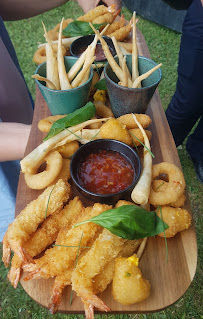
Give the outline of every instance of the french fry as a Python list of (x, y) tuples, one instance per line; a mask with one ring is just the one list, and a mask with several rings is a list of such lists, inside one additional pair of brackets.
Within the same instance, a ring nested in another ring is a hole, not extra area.
[[(44, 30), (45, 34), (44, 35), (46, 39), (47, 42), (46, 47), (46, 55), (47, 59), (46, 66), (46, 78), (52, 82), (55, 86), (57, 90), (60, 90), (60, 85), (58, 71), (58, 67), (56, 55), (53, 49), (51, 41), (48, 35), (44, 24), (42, 23)], [(49, 84), (47, 84), (47, 87), (49, 87)]]
[(69, 71), (68, 73), (68, 77), (70, 81), (72, 81), (78, 72), (81, 68), (85, 60), (86, 56), (86, 51), (84, 51), (81, 55), (76, 62)]
[[(63, 38), (62, 40), (62, 44), (66, 49), (69, 48), (73, 41), (74, 41), (80, 37), (78, 35), (77, 37), (67, 38)], [(43, 46), (46, 46), (46, 43), (41, 43), (43, 44), (39, 44), (38, 47), (39, 48)], [(54, 43), (52, 44), (57, 43), (58, 45), (58, 40), (56, 40), (51, 42)]]
[[(98, 37), (102, 45), (102, 47), (104, 51), (106, 57), (113, 71), (116, 75), (121, 82), (123, 78), (123, 71), (116, 62), (109, 49), (107, 44), (104, 39), (103, 39), (99, 33), (94, 27), (91, 22), (90, 25), (94, 31), (95, 33)], [(129, 85), (132, 85), (132, 82), (129, 78)]]
[(134, 120), (142, 132), (144, 139), (144, 143), (146, 147), (147, 147), (149, 151), (148, 151), (144, 148), (143, 151), (144, 158), (143, 161), (143, 169), (140, 178), (138, 182), (134, 188), (131, 194), (131, 198), (136, 204), (145, 205), (148, 203), (150, 192), (152, 176), (152, 157), (150, 153), (149, 150), (151, 150), (149, 140), (142, 126), (138, 121), (135, 115), (136, 114), (132, 114)]
[(81, 82), (83, 78), (83, 77), (86, 73), (91, 67), (91, 66), (94, 61), (96, 57), (94, 56), (95, 57), (91, 58), (84, 68), (83, 68), (72, 82), (71, 84), (72, 88), (74, 88), (78, 86)]
[[(136, 30), (136, 14), (134, 10), (133, 15), (133, 28), (132, 43), (133, 47), (132, 48), (132, 80), (133, 82), (137, 79), (139, 75), (138, 66), (138, 54), (137, 47)], [(141, 87), (141, 83), (139, 83), (138, 85), (139, 89)]]
[(106, 35), (110, 34), (114, 32), (118, 29), (119, 29), (125, 25), (125, 19), (123, 14), (122, 14), (120, 19), (119, 21), (115, 21), (112, 23), (111, 24), (105, 33)]
[(139, 83), (141, 83), (141, 81), (145, 79), (149, 76), (156, 70), (162, 66), (162, 63), (159, 64), (150, 70), (143, 74), (138, 77), (133, 83), (132, 88), (138, 88)]
[[(86, 68), (86, 64), (87, 66), (89, 62), (89, 58), (90, 59), (93, 57), (95, 50), (96, 45), (92, 47), (90, 46), (92, 45), (89, 45), (86, 51), (86, 57), (83, 67), (83, 69)], [(81, 84), (85, 83), (88, 79), (89, 78), (90, 68), (88, 70), (83, 77), (81, 81)], [(97, 36), (95, 36), (96, 41), (97, 40)], [(97, 44), (97, 41), (96, 42)]]
[(64, 90), (71, 89), (71, 85), (69, 81), (64, 62), (64, 57), (62, 51), (62, 37), (63, 23), (64, 19), (63, 17), (60, 26), (59, 32), (58, 45), (58, 50), (57, 54), (58, 66), (59, 78), (61, 90)]
[(128, 87), (128, 74), (127, 70), (128, 70), (126, 63), (126, 57), (123, 57), (122, 65), (123, 75), (123, 80), (122, 82), (124, 87)]
[[(122, 67), (123, 61), (124, 58), (119, 46), (117, 41), (113, 35), (112, 39), (117, 55), (119, 59), (119, 63), (120, 67)], [(131, 81), (131, 75), (129, 69), (127, 68), (128, 79), (129, 78)], [(130, 84), (130, 81), (129, 82)]]
[(124, 48), (127, 52), (127, 54), (132, 53), (132, 43), (130, 43), (118, 41), (118, 43), (119, 47), (120, 47)]
[(31, 76), (31, 77), (40, 81), (44, 81), (44, 82), (48, 83), (50, 89), (56, 90), (56, 88), (54, 84), (48, 79), (39, 75), (40, 74), (35, 74)]

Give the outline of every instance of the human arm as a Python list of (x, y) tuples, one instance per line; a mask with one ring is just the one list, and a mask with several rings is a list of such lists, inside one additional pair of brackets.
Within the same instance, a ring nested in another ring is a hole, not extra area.
[(8, 0), (0, 0), (0, 14), (3, 19), (3, 20), (7, 20), (9, 21), (14, 20), (18, 20), (28, 18), (39, 14), (52, 9), (66, 3), (69, 0), (47, 0), (43, 1), (39, 0)]
[[(99, 5), (100, 0), (83, 0), (79, 0), (77, 1), (79, 5), (83, 10), (86, 13), (92, 9)], [(102, 1), (105, 5), (109, 6), (113, 4), (115, 5), (115, 9), (116, 11), (120, 9), (121, 9), (122, 5), (122, 0), (104, 0)]]
[(22, 124), (20, 123), (0, 122), (0, 162), (3, 161), (18, 160), (23, 158), (25, 150), (29, 136), (31, 128), (31, 125)]

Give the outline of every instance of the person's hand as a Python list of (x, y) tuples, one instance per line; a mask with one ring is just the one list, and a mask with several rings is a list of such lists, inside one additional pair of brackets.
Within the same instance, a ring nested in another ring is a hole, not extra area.
[[(83, 10), (86, 13), (91, 10), (95, 8), (99, 4), (100, 0), (91, 0), (93, 1), (85, 0), (78, 0), (78, 3), (79, 5)], [(120, 9), (121, 9), (122, 5), (122, 0), (104, 0), (102, 1), (105, 5), (109, 6), (113, 4), (115, 5), (115, 9), (116, 11)]]

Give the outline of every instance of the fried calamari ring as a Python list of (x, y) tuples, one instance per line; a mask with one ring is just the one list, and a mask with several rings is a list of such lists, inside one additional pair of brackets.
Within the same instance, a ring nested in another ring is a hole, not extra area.
[[(41, 64), (46, 61), (46, 46), (41, 46), (43, 47), (39, 47), (36, 51), (33, 57), (33, 62), (38, 63), (36, 64)], [(53, 43), (52, 45), (53, 45), (54, 52), (57, 52), (57, 43)], [(65, 57), (66, 54), (66, 50), (64, 46), (62, 46), (62, 52)]]
[[(133, 114), (126, 114), (117, 118), (117, 120), (124, 124), (124, 126), (125, 124), (127, 129), (131, 129), (138, 128), (138, 126), (135, 121), (132, 115)], [(151, 123), (152, 121), (150, 117), (148, 115), (144, 114), (135, 114), (138, 121), (141, 124), (144, 129), (148, 127)]]
[(46, 163), (46, 168), (43, 172), (38, 173), (39, 166), (34, 169), (32, 173), (25, 173), (25, 180), (27, 185), (32, 189), (43, 189), (50, 185), (56, 178), (59, 174), (62, 168), (63, 163), (63, 159), (61, 154), (59, 152), (55, 151), (50, 153), (46, 156), (44, 160)]
[(149, 199), (149, 203), (155, 206), (163, 205), (167, 205), (171, 203), (171, 202), (175, 202), (184, 192), (185, 186), (186, 186), (184, 176), (181, 170), (175, 165), (171, 163), (165, 162), (164, 162), (157, 164), (153, 165), (152, 170), (152, 180), (153, 180), (161, 174), (165, 174), (167, 177), (169, 182), (167, 184), (167, 189), (163, 192), (159, 191), (155, 191), (151, 186), (151, 189)]
[(192, 222), (191, 216), (187, 210), (180, 208), (174, 208), (165, 206), (160, 208), (157, 208), (156, 212), (159, 217), (164, 219), (163, 220), (169, 227), (169, 228), (165, 230), (165, 235), (163, 232), (158, 235), (162, 237), (166, 236), (166, 238), (174, 237), (178, 232), (188, 229), (191, 225), (191, 220)]
[(58, 115), (50, 116), (46, 118), (39, 121), (38, 125), (38, 129), (43, 132), (49, 132), (50, 129), (53, 123), (59, 119), (60, 119), (66, 116), (66, 114), (64, 115)]
[[(159, 180), (153, 180), (152, 185), (153, 190), (156, 191), (165, 192), (167, 189), (167, 182), (163, 181), (165, 180), (157, 179)], [(186, 200), (186, 197), (184, 193), (176, 200), (177, 201), (172, 202), (169, 204), (170, 206), (178, 208), (178, 207), (182, 207), (184, 204)]]

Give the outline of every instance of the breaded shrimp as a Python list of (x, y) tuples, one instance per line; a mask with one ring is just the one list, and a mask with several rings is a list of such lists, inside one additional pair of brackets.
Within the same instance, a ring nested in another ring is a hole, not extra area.
[(113, 13), (109, 12), (104, 14), (104, 15), (98, 17), (92, 21), (92, 23), (97, 24), (104, 24), (102, 23), (110, 24), (114, 21), (116, 17), (120, 12), (120, 10), (116, 11), (118, 12)]
[(31, 201), (19, 215), (15, 219), (12, 224), (10, 224), (6, 233), (5, 239), (3, 242), (3, 252), (4, 250), (3, 260), (7, 265), (9, 260), (8, 244), (12, 250), (16, 253), (23, 262), (32, 261), (32, 257), (28, 254), (24, 248), (24, 244), (31, 236), (36, 230), (39, 224), (42, 223), (45, 218), (62, 208), (64, 203), (68, 200), (70, 192), (70, 185), (61, 180), (60, 180), (53, 186), (51, 186), (44, 190), (44, 192), (35, 200)]
[(52, 314), (56, 312), (57, 311), (61, 301), (63, 290), (66, 286), (71, 285), (71, 281), (72, 273), (76, 266), (78, 262), (87, 252), (92, 246), (95, 240), (99, 235), (101, 233), (102, 229), (100, 229), (96, 234), (94, 238), (89, 242), (88, 241), (88, 246), (80, 252), (78, 249), (78, 254), (77, 258), (75, 262), (68, 270), (63, 272), (63, 273), (56, 276), (54, 282), (54, 286), (53, 284), (51, 296), (49, 304), (49, 309)]
[[(83, 207), (81, 202), (78, 197), (76, 197), (68, 203), (60, 212), (52, 215), (47, 218), (31, 237), (26, 243), (25, 241), (24, 247), (29, 254), (34, 257), (41, 253), (44, 249), (53, 243), (56, 239), (59, 232), (61, 228), (65, 226), (71, 228), (72, 220), (78, 217)], [(19, 258), (17, 254), (14, 254), (12, 261), (10, 270), (8, 274), (8, 278), (12, 285), (16, 288), (20, 277), (22, 262)]]
[[(115, 258), (106, 265), (102, 272), (101, 272), (94, 277), (93, 280), (94, 293), (97, 294), (104, 291), (109, 283), (112, 281), (114, 273), (115, 262)], [(119, 257), (128, 257), (132, 255), (136, 250), (141, 243), (142, 241), (142, 239), (138, 240), (129, 240), (125, 242), (122, 249), (116, 258)]]
[(132, 29), (132, 24), (130, 23), (125, 26), (121, 27), (121, 28), (116, 30), (115, 32), (108, 34), (108, 37), (113, 37), (113, 36), (115, 37), (117, 41), (122, 41), (128, 37)]
[[(94, 237), (96, 232), (102, 227), (93, 223), (85, 223), (69, 230), (65, 227), (60, 231), (56, 241), (56, 246), (47, 250), (46, 251), (43, 257), (35, 260), (35, 264), (31, 264), (25, 265), (24, 270), (31, 272), (24, 280), (29, 280), (35, 278), (41, 278), (39, 277), (48, 278), (53, 277), (58, 275), (69, 269), (75, 261), (77, 256), (79, 242), (81, 247), (88, 245), (86, 244)], [(84, 221), (100, 214), (106, 210), (111, 208), (111, 206), (103, 205), (97, 203), (92, 207), (88, 207), (83, 209), (81, 213), (81, 218), (78, 219), (77, 223)], [(83, 249), (81, 248), (80, 251)]]
[(92, 248), (81, 258), (72, 274), (72, 288), (82, 300), (89, 308), (89, 304), (97, 308), (102, 311), (109, 311), (109, 309), (99, 297), (98, 298), (94, 292), (93, 278), (102, 271), (107, 264), (121, 251), (126, 240), (115, 235), (104, 229), (100, 235), (94, 243)]
[(91, 22), (96, 19), (96, 18), (109, 12), (115, 12), (115, 5), (110, 5), (112, 6), (107, 7), (103, 5), (100, 5), (93, 9), (88, 12), (82, 16), (78, 17), (77, 20), (80, 21)]
[(108, 28), (106, 32), (103, 34), (108, 35), (114, 32), (119, 29), (125, 25), (125, 19), (123, 14), (122, 14), (120, 19), (117, 21), (115, 21), (112, 23), (111, 24)]

